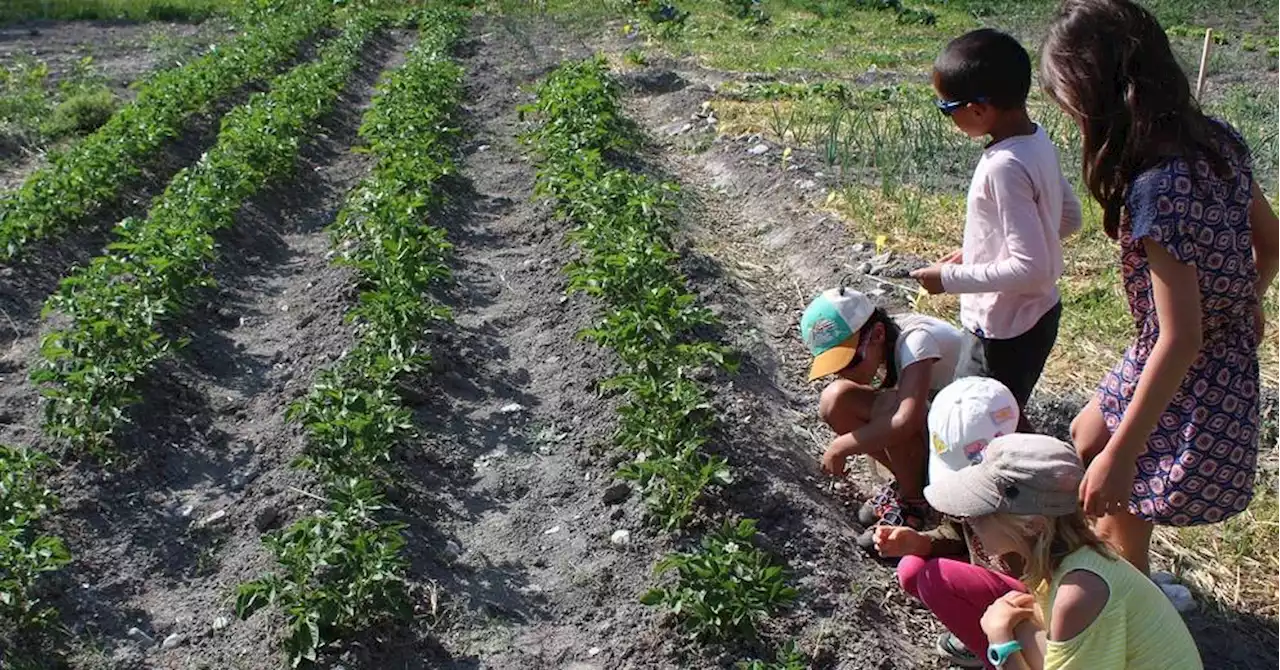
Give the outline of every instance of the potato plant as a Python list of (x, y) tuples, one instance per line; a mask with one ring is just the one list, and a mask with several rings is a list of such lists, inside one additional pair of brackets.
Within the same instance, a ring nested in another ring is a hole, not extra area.
[(607, 157), (620, 157), (638, 146), (638, 135), (621, 113), (620, 92), (601, 59), (567, 63), (549, 75), (538, 88), (536, 101), (521, 112), (538, 116), (540, 123), (523, 136), (538, 156), (536, 193), (554, 200), (558, 213), (576, 225), (570, 237), (582, 251), (582, 259), (566, 267), (570, 289), (601, 299), (608, 307), (598, 323), (579, 335), (616, 352), (625, 370), (603, 386), (626, 391), (615, 443), (637, 457), (619, 471), (620, 476), (639, 482), (654, 517), (666, 528), (679, 528), (692, 516), (697, 499), (708, 485), (730, 481), (724, 461), (700, 451), (713, 425), (706, 389), (690, 376), (706, 366), (732, 367), (723, 346), (700, 335), (718, 324), (711, 314), (697, 304), (676, 267), (670, 237), (676, 225), (673, 209), (676, 187), (625, 169), (612, 167)]
[(90, 452), (105, 452), (114, 429), (126, 419), (125, 410), (138, 401), (136, 382), (160, 359), (182, 344), (159, 333), (156, 326), (186, 309), (195, 289), (213, 284), (207, 268), (216, 255), (213, 233), (232, 224), (240, 205), (270, 181), (291, 173), (300, 147), (322, 114), (331, 108), (357, 64), (361, 50), (378, 27), (377, 18), (364, 13), (353, 18), (341, 34), (322, 47), (319, 58), (274, 79), (269, 92), (257, 94), (224, 117), (216, 145), (195, 165), (178, 172), (145, 219), (130, 218), (119, 223), (107, 252), (63, 280), (46, 304), (45, 313), (58, 312), (70, 318), (70, 325), (50, 332), (41, 342), (41, 360), (31, 376), (44, 387), (46, 431)]
[(291, 666), (317, 661), (319, 651), (362, 631), (406, 615), (408, 599), (403, 578), (407, 565), (400, 525), (385, 519), (380, 485), (396, 476), (387, 468), (394, 450), (414, 435), (410, 411), (397, 392), (401, 378), (419, 370), (429, 359), (419, 347), (428, 326), (451, 315), (427, 293), (431, 287), (450, 276), (446, 262), (450, 247), (442, 230), (426, 223), (432, 206), (439, 203), (438, 179), (454, 171), (452, 118), (461, 99), (462, 70), (448, 59), (448, 51), (461, 30), (466, 14), (437, 7), (417, 14), (423, 37), (402, 66), (382, 79), (359, 132), (376, 160), (372, 175), (356, 187), (330, 230), (339, 262), (355, 268), (362, 293), (348, 316), (359, 332), (355, 349), (319, 376), (309, 393), (290, 407), (288, 418), (305, 428), (306, 446), (296, 465), (316, 472), (331, 502), (323, 509), (264, 539), (280, 569), (238, 587), (235, 613), (245, 619), (267, 605), (278, 606), (288, 622), (284, 650)]
[(746, 519), (736, 523), (726, 522), (720, 530), (703, 537), (699, 551), (673, 553), (663, 558), (654, 568), (658, 576), (673, 571), (676, 577), (674, 584), (649, 590), (641, 599), (647, 605), (662, 605), (675, 614), (681, 626), (696, 638), (707, 640), (754, 637), (759, 622), (794, 599), (796, 591), (786, 585), (784, 568), (773, 563), (769, 555), (754, 545), (756, 530), (754, 520)]
[(250, 82), (264, 78), (295, 54), (301, 41), (318, 30), (328, 19), (327, 3), (314, 0), (308, 10), (277, 17), (187, 65), (156, 74), (139, 91), (137, 99), (113, 115), (103, 126), (64, 153), (56, 154), (49, 165), (30, 176), (18, 191), (0, 197), (0, 260), (12, 259), (31, 243), (58, 235), (87, 215), (116, 198), (124, 186), (140, 177), (147, 162), (166, 142), (180, 134), (186, 121), (193, 115)]
[[(715, 427), (708, 389), (693, 376), (708, 367), (735, 369), (726, 347), (707, 336), (719, 325), (713, 315), (699, 305), (676, 266), (677, 257), (672, 240), (678, 221), (674, 214), (676, 187), (614, 165), (638, 144), (638, 135), (621, 113), (620, 92), (601, 58), (564, 64), (548, 76), (537, 89), (536, 102), (521, 108), (521, 113), (536, 115), (540, 122), (522, 137), (537, 154), (536, 194), (553, 200), (557, 213), (575, 225), (569, 236), (581, 251), (581, 258), (566, 268), (570, 289), (599, 299), (605, 306), (603, 317), (579, 335), (616, 352), (623, 371), (602, 383), (602, 390), (621, 390), (624, 396), (614, 442), (633, 457), (617, 474), (638, 483), (652, 517), (667, 530), (680, 530), (694, 515), (698, 500), (712, 486), (730, 484), (731, 476), (725, 461), (702, 450)], [(668, 554), (656, 567), (658, 574), (677, 572), (675, 585), (651, 590), (641, 600), (647, 604), (668, 607), (696, 638), (754, 637), (757, 622), (794, 599), (795, 591), (786, 585), (784, 571), (754, 546), (755, 521), (746, 519), (705, 537), (698, 551)]]
[(0, 445), (0, 616), (22, 627), (46, 624), (55, 616), (54, 610), (43, 606), (34, 592), (41, 574), (58, 570), (71, 559), (61, 539), (40, 533), (39, 521), (59, 503), (54, 494), (44, 483), (44, 472), (51, 463), (46, 456), (30, 450)]

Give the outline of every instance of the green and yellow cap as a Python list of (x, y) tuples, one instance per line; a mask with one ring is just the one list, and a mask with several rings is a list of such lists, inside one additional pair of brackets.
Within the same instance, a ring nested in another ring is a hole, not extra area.
[(861, 292), (848, 288), (840, 287), (825, 291), (811, 302), (802, 316), (800, 325), (802, 338), (814, 357), (809, 376), (810, 381), (838, 372), (850, 364), (856, 353), (859, 343), (859, 332), (871, 317), (875, 308), (870, 299)]

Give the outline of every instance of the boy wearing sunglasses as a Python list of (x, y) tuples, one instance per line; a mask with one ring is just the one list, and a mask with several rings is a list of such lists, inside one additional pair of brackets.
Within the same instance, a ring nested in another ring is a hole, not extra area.
[(959, 129), (972, 138), (989, 137), (974, 174), (968, 194), (963, 248), (911, 274), (930, 294), (960, 294), (960, 320), (968, 334), (960, 374), (990, 376), (1010, 388), (1022, 411), (1019, 432), (1032, 432), (1024, 409), (1057, 337), (1061, 305), (1056, 283), (1064, 268), (1061, 240), (1081, 228), (1081, 206), (1061, 170), (1057, 150), (1043, 129), (1032, 121), (1025, 106), (1031, 83), (1031, 64), (1027, 52), (1013, 37), (989, 28), (970, 32), (950, 42), (934, 64), (932, 79), (940, 112), (951, 119)]

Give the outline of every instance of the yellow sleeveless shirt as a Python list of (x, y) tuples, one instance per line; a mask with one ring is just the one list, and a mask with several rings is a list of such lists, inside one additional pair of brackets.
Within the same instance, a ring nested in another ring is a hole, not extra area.
[(1050, 670), (1203, 670), (1203, 664), (1194, 641), (1181, 617), (1156, 584), (1122, 558), (1109, 559), (1091, 548), (1083, 547), (1068, 555), (1053, 575), (1051, 589), (1043, 589), (1035, 595), (1045, 618), (1046, 631), (1052, 614), (1054, 598), (1061, 580), (1073, 570), (1084, 570), (1095, 574), (1107, 584), (1109, 591), (1108, 602), (1095, 620), (1082, 632), (1070, 640), (1047, 642), (1044, 669)]

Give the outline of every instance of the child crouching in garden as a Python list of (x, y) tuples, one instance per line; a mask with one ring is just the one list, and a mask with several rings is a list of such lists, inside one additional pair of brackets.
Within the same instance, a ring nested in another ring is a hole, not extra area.
[[(952, 664), (970, 668), (984, 667), (981, 655), (989, 645), (978, 621), (987, 608), (1006, 593), (1026, 590), (1011, 574), (1019, 572), (986, 552), (961, 521), (945, 519), (936, 529), (922, 532), (908, 527), (879, 526), (874, 533), (875, 548), (886, 558), (901, 557), (896, 572), (903, 589), (926, 605), (949, 631), (937, 639), (936, 650)], [(957, 380), (937, 394), (928, 415), (930, 483), (935, 483), (965, 467), (980, 461), (988, 444), (998, 437), (1016, 432), (1019, 424), (1019, 403), (1012, 391), (999, 381), (990, 378), (968, 377)]]
[(1028, 593), (1011, 589), (989, 606), (979, 620), (988, 644), (985, 654), (991, 666), (1013, 670), (1032, 668), (1084, 670), (1199, 670), (1203, 667), (1195, 644), (1183, 620), (1155, 583), (1126, 561), (1117, 557), (1092, 531), (1079, 504), (1078, 493), (1085, 469), (1072, 446), (1049, 436), (1015, 434), (997, 438), (988, 445), (980, 462), (938, 479), (925, 489), (926, 500), (939, 512), (965, 520), (987, 554), (1020, 566), (1015, 572)]
[[(823, 454), (823, 470), (833, 476), (842, 477), (849, 456), (869, 455), (889, 470), (894, 478), (859, 515), (863, 524), (877, 523), (921, 529), (930, 513), (922, 495), (927, 461), (925, 426), (930, 395), (952, 381), (963, 344), (961, 331), (938, 319), (918, 314), (890, 316), (859, 291), (843, 287), (825, 291), (811, 302), (801, 320), (801, 335), (814, 357), (809, 377), (811, 381), (833, 374), (838, 377), (823, 390), (820, 401), (820, 415), (837, 435)], [(860, 547), (872, 548), (872, 532), (870, 528), (859, 539)]]

